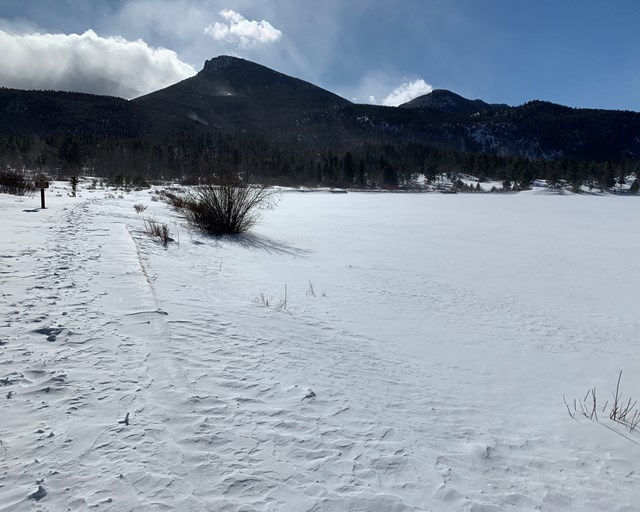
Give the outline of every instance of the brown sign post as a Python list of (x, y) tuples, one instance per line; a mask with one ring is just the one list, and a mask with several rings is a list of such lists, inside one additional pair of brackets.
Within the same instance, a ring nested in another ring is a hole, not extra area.
[(41, 195), (41, 208), (45, 210), (45, 189), (49, 188), (49, 183), (46, 181), (36, 181), (35, 184), (35, 188), (40, 189)]

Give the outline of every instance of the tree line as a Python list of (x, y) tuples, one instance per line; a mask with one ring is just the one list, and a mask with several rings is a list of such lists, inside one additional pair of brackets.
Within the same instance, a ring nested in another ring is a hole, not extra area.
[(195, 136), (179, 136), (164, 140), (136, 139), (111, 136), (75, 136), (70, 134), (42, 137), (35, 135), (20, 136), (0, 134), (0, 169), (26, 169), (54, 176), (86, 175), (107, 178), (116, 182), (124, 180), (178, 180), (189, 184), (213, 174), (244, 173), (278, 185), (293, 186), (322, 186), (352, 188), (389, 188), (408, 187), (418, 173), (431, 180), (444, 173), (473, 175), (482, 180), (497, 180), (514, 189), (528, 189), (534, 179), (543, 179), (552, 184), (564, 182), (576, 189), (585, 184), (606, 189), (640, 171), (640, 159), (627, 158), (616, 161), (577, 160), (564, 158), (548, 159), (531, 159), (522, 157), (458, 151), (415, 142), (379, 143), (372, 142), (359, 144), (347, 149), (333, 150), (312, 149), (296, 143), (273, 142), (263, 138), (234, 135), (213, 131)]

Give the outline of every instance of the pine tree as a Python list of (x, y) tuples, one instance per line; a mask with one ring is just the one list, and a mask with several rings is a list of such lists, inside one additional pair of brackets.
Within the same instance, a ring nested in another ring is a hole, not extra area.
[(356, 173), (355, 172), (355, 168), (352, 155), (348, 150), (344, 156), (343, 165), (343, 179), (347, 186), (352, 186), (355, 180)]

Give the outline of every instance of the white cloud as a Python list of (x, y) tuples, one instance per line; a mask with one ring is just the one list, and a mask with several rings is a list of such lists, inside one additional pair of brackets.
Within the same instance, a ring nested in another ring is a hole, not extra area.
[(397, 106), (423, 95), (427, 94), (433, 91), (433, 87), (425, 82), (423, 79), (418, 79), (404, 83), (397, 87), (387, 96), (382, 100), (382, 104), (386, 106)]
[[(386, 69), (372, 70), (365, 74), (355, 86), (348, 85), (337, 88), (338, 93), (347, 98), (351, 97), (355, 103), (365, 103), (377, 105), (396, 106), (411, 100), (419, 96), (432, 92), (433, 87), (422, 79), (409, 80), (405, 77), (399, 76), (392, 70)], [(402, 82), (400, 86), (393, 85)]]
[(226, 20), (226, 23), (215, 22), (204, 29), (205, 34), (209, 35), (216, 40), (239, 45), (244, 48), (273, 43), (281, 38), (282, 32), (274, 27), (266, 20), (258, 21), (252, 20), (248, 20), (238, 13), (229, 9), (222, 9), (219, 14)]
[(111, 95), (129, 98), (157, 90), (194, 75), (194, 68), (180, 60), (175, 52), (167, 49), (150, 47), (144, 40), (130, 41), (118, 36), (110, 37), (101, 37), (91, 30), (78, 34), (44, 34), (38, 33), (18, 34), (0, 30), (0, 78), (0, 86), (18, 88), (66, 90)]

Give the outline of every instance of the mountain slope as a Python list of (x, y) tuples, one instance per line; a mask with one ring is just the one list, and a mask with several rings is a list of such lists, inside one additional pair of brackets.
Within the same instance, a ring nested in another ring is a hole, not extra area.
[(19, 135), (33, 135), (46, 136), (68, 134), (83, 136), (92, 135), (134, 136), (140, 132), (143, 125), (142, 116), (130, 102), (120, 98), (79, 93), (56, 91), (28, 91), (0, 88), (0, 133)]

